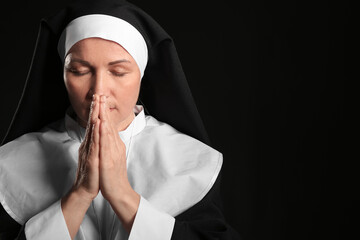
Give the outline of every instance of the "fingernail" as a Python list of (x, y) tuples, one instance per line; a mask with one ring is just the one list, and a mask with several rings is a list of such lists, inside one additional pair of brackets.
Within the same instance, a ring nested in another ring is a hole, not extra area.
[(102, 103), (103, 101), (105, 104), (106, 100), (106, 96), (102, 95), (104, 96), (101, 96)]

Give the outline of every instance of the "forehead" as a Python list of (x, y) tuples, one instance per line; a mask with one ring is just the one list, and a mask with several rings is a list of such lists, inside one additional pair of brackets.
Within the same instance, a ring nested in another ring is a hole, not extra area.
[(115, 42), (108, 40), (100, 38), (88, 38), (80, 41), (74, 44), (69, 51), (68, 55), (86, 58), (89, 57), (95, 57), (100, 59), (105, 58), (117, 58), (121, 57), (126, 59), (130, 61), (132, 58), (130, 54), (119, 44)]

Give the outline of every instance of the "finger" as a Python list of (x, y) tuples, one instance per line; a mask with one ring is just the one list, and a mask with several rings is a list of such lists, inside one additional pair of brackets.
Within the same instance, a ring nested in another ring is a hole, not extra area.
[(112, 142), (110, 136), (111, 136), (111, 132), (109, 130), (108, 125), (108, 121), (107, 121), (104, 119), (102, 119), (100, 125), (100, 150), (99, 154), (100, 158), (100, 167), (104, 166), (104, 164), (107, 165), (107, 163), (110, 159), (110, 154), (112, 147), (110, 146)]
[(94, 106), (96, 106), (96, 104), (94, 100), (94, 96), (96, 95), (93, 95), (93, 99), (90, 106), (88, 119), (87, 124), (86, 130), (84, 138), (84, 142), (83, 140), (82, 145), (87, 149), (88, 149), (90, 142), (90, 140), (92, 132), (92, 126), (91, 124), (92, 120), (91, 120), (93, 113)]
[(79, 163), (75, 185), (77, 187), (83, 186), (88, 191), (94, 194), (98, 192), (99, 162), (99, 119), (93, 124), (91, 124), (91, 134), (89, 138), (89, 148), (83, 148), (79, 153)]
[(108, 121), (108, 127), (112, 128), (112, 125), (109, 113), (110, 109), (109, 111), (109, 104), (106, 96), (101, 96), (101, 102), (103, 103), (101, 108), (100, 118), (105, 120)]
[(99, 96), (95, 94), (94, 93), (93, 99), (91, 115), (89, 120), (90, 120), (92, 124), (95, 124), (97, 120), (98, 118), (99, 120), (99, 110), (100, 112), (99, 107), (100, 109), (99, 104)]
[(102, 95), (101, 97), (100, 95), (100, 112), (99, 116), (101, 120), (106, 120), (107, 122), (108, 118), (106, 110), (107, 110), (106, 96)]
[[(100, 110), (100, 114), (99, 115), (101, 120), (105, 121), (107, 123), (103, 126), (106, 126), (107, 130), (110, 134), (114, 134), (115, 132), (113, 131), (112, 124), (109, 118), (108, 112), (109, 110), (107, 101), (107, 97), (105, 96), (101, 96)], [(112, 137), (113, 139), (113, 136), (109, 136)]]
[(101, 121), (100, 128), (100, 143), (102, 146), (100, 147), (104, 147), (106, 146), (101, 144), (103, 143), (102, 138), (104, 137), (106, 138), (108, 134), (107, 124), (108, 120), (106, 118), (106, 113), (105, 115), (106, 107), (106, 96), (102, 95), (101, 97), (100, 95), (100, 110), (99, 117)]
[(107, 123), (106, 125), (107, 129), (108, 132), (109, 130), (110, 137), (109, 135), (110, 144), (115, 145), (112, 147), (115, 147), (118, 151), (123, 149), (119, 148), (119, 145), (123, 144), (118, 132), (117, 132), (112, 123), (110, 117), (110, 110), (108, 106), (107, 98), (104, 95), (105, 99), (104, 97), (105, 106), (102, 108), (103, 112), (101, 114), (103, 119), (105, 119)]
[(94, 100), (95, 96), (94, 94), (93, 97), (93, 98), (90, 106), (88, 119), (87, 124), (87, 125), (86, 129), (88, 130), (91, 126), (91, 120), (93, 109), (95, 102)]
[(91, 173), (93, 178), (95, 176), (98, 174), (99, 162), (99, 120), (95, 120), (97, 121), (93, 124), (92, 125), (92, 130), (91, 139), (88, 151), (87, 162), (87, 172), (88, 170), (90, 175)]
[(99, 136), (100, 120), (96, 119), (95, 121), (96, 122), (92, 124), (92, 129), (91, 140), (89, 148), (89, 158), (92, 162), (93, 159), (98, 159), (99, 157), (99, 142), (100, 138)]
[(88, 149), (89, 151), (90, 143), (91, 143), (93, 126), (96, 122), (99, 117), (99, 96), (95, 94), (94, 94), (90, 109), (88, 123), (85, 135), (85, 145)]

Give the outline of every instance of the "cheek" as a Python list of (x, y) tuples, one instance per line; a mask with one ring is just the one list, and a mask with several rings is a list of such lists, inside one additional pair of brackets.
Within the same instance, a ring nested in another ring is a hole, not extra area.
[(79, 118), (83, 120), (87, 120), (88, 110), (88, 105), (86, 100), (87, 90), (86, 86), (79, 81), (73, 81), (73, 79), (65, 78), (65, 84), (68, 94), (71, 105), (74, 110)]
[(65, 78), (65, 84), (70, 100), (83, 99), (86, 95), (86, 88), (85, 84), (81, 83), (81, 81), (75, 81), (70, 78)]
[(140, 86), (140, 81), (139, 81), (128, 85), (127, 91), (126, 95), (127, 93), (128, 104), (133, 105), (130, 107), (134, 107), (135, 103), (136, 104), (139, 92)]
[(139, 80), (137, 81), (133, 81), (126, 84), (116, 89), (121, 89), (121, 90), (116, 92), (116, 100), (122, 110), (123, 111), (127, 112), (131, 112), (137, 101), (138, 96), (140, 87), (140, 82)]

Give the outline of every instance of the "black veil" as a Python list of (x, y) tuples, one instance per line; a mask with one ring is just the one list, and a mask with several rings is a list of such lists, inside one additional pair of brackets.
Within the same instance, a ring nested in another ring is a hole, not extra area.
[(120, 18), (132, 24), (143, 36), (148, 46), (149, 58), (142, 81), (139, 99), (139, 103), (143, 105), (147, 114), (151, 115), (161, 121), (169, 124), (178, 130), (199, 140), (209, 145), (209, 139), (195, 104), (172, 39), (161, 27), (156, 21), (138, 7), (124, 0), (77, 0), (52, 16), (42, 19), (29, 72), (23, 88), (23, 92), (14, 113), (6, 134), (2, 140), (1, 145), (6, 143), (26, 133), (38, 130), (47, 124), (63, 117), (67, 107), (70, 105), (63, 81), (63, 69), (61, 60), (57, 52), (57, 46), (58, 40), (63, 30), (69, 22), (78, 17), (89, 14), (106, 14)]

